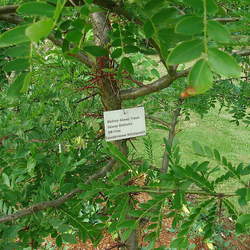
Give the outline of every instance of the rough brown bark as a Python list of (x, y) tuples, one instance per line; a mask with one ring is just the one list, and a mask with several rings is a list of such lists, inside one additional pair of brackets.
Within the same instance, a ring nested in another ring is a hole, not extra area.
[(176, 79), (187, 76), (190, 70), (191, 69), (186, 69), (186, 70), (178, 72), (174, 75), (172, 76), (168, 75), (164, 76), (153, 82), (142, 87), (137, 88), (133, 88), (120, 91), (120, 96), (122, 100), (135, 99), (141, 96), (144, 96), (161, 90), (170, 86)]
[(15, 13), (17, 8), (20, 6), (17, 5), (8, 5), (4, 6), (0, 6), (0, 14), (6, 14)]
[[(106, 80), (104, 77), (99, 83), (99, 87), (103, 105), (104, 105), (104, 110), (108, 111), (109, 110), (113, 110), (120, 109), (121, 107), (121, 101), (119, 97), (119, 88), (116, 82), (111, 80), (107, 77)], [(110, 26), (108, 18), (108, 14), (105, 12), (98, 12), (92, 14), (92, 21), (93, 29), (94, 33), (95, 43), (97, 46), (101, 46), (105, 48), (107, 48), (109, 41), (108, 33), (110, 29)], [(108, 57), (97, 57), (96, 69), (96, 73), (101, 75), (101, 71), (106, 68), (110, 68), (110, 62)]]
[[(122, 105), (121, 99), (119, 95), (119, 87), (117, 82), (110, 79), (107, 75), (103, 74), (103, 78), (99, 83), (100, 94), (105, 111), (121, 109)], [(108, 33), (110, 29), (110, 25), (108, 17), (108, 13), (104, 12), (98, 12), (92, 14), (91, 18), (93, 27), (95, 42), (96, 45), (101, 46), (107, 49), (108, 43), (109, 45), (109, 40)], [(108, 57), (98, 57), (96, 65), (96, 73), (100, 75), (102, 70), (105, 68), (110, 68), (111, 66), (110, 61)], [(125, 245), (127, 250), (137, 250), (138, 248), (137, 232), (134, 230), (129, 237)], [(119, 141), (115, 141), (114, 143), (119, 149), (122, 152), (126, 155), (128, 151), (127, 144), (126, 146), (126, 141), (123, 140)]]

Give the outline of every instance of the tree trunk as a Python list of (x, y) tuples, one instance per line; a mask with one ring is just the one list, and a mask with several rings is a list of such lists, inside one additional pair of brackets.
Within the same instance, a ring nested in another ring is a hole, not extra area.
[[(121, 109), (122, 105), (121, 99), (119, 95), (119, 87), (116, 81), (111, 78), (109, 74), (103, 71), (104, 68), (111, 68), (112, 64), (109, 57), (104, 56), (100, 57), (97, 57), (96, 66), (95, 70), (97, 75), (101, 76), (102, 80), (98, 82), (99, 85), (101, 98), (104, 109), (104, 111), (107, 111)], [(110, 25), (108, 15), (106, 12), (97, 12), (92, 14), (91, 19), (92, 17), (92, 22), (94, 33), (95, 43), (97, 46), (101, 46), (107, 49), (108, 43), (109, 45), (109, 40), (108, 33), (110, 29)], [(136, 229), (130, 236), (126, 243), (126, 249), (131, 250), (138, 250), (138, 243)], [(128, 148), (126, 144), (126, 140), (121, 140), (112, 142), (119, 148), (119, 150), (126, 155), (128, 154)]]

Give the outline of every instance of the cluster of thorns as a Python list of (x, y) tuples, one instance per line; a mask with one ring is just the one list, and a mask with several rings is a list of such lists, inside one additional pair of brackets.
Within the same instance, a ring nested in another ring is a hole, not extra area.
[(119, 71), (116, 66), (114, 61), (111, 59), (107, 57), (99, 57), (97, 61), (97, 67), (95, 72), (89, 74), (92, 78), (88, 81), (89, 85), (76, 89), (79, 90), (85, 90), (87, 89), (100, 87), (108, 81), (110, 83), (110, 87), (114, 88), (114, 87), (118, 88), (116, 87), (124, 80), (129, 80), (133, 82), (138, 86), (140, 87), (145, 86), (143, 83), (136, 80), (131, 77), (128, 72), (124, 71), (118, 73), (122, 73), (120, 75), (115, 72), (116, 70)]

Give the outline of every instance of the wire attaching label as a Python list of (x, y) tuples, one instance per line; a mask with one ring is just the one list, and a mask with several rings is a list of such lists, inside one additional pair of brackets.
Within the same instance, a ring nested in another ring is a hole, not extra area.
[(123, 109), (119, 110), (109, 111), (104, 112), (104, 117), (105, 137), (106, 141), (112, 141), (146, 135), (145, 114), (144, 107), (139, 107), (135, 108)]

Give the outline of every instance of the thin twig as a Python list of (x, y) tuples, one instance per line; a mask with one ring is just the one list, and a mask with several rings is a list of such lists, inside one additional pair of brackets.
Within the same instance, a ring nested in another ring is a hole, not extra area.
[(77, 104), (84, 101), (96, 96), (98, 93), (95, 93), (91, 95), (78, 100), (79, 101), (76, 101)]
[(161, 119), (160, 118), (148, 115), (144, 116), (147, 117), (145, 118), (156, 122), (168, 128), (172, 125), (171, 124), (166, 122)]

